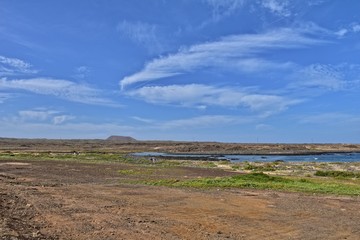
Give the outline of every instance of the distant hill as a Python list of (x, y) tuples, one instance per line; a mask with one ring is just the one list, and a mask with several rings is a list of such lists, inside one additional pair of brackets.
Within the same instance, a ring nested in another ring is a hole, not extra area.
[(109, 137), (105, 140), (115, 141), (124, 142), (136, 142), (137, 140), (129, 136), (121, 136), (113, 135)]

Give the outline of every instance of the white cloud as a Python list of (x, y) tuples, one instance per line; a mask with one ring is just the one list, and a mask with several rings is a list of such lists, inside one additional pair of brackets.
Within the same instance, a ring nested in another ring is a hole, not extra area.
[(257, 124), (255, 127), (255, 129), (261, 131), (265, 131), (273, 129), (274, 128), (270, 125), (266, 124)]
[(263, 0), (262, 3), (262, 7), (263, 7), (269, 10), (274, 14), (279, 15), (284, 17), (288, 17), (291, 16), (291, 12), (289, 8), (288, 9), (289, 3), (289, 1), (287, 0)]
[(209, 5), (212, 9), (212, 21), (216, 22), (221, 20), (223, 18), (232, 14), (238, 9), (244, 5), (245, 1), (243, 0), (204, 0), (205, 3)]
[(77, 79), (85, 79), (90, 73), (90, 68), (86, 66), (80, 66), (75, 69), (75, 73), (74, 77)]
[(154, 122), (154, 120), (140, 117), (135, 116), (131, 117), (135, 120), (145, 123), (150, 123)]
[(237, 124), (241, 123), (248, 122), (248, 120), (244, 118), (241, 118), (232, 116), (220, 115), (204, 115), (206, 116), (201, 116), (192, 118), (184, 119), (173, 120), (165, 122), (163, 122), (158, 126), (160, 129), (187, 128), (205, 128), (218, 125), (227, 124)]
[(317, 6), (322, 4), (326, 2), (327, 1), (329, 0), (310, 0), (306, 3), (310, 6)]
[(337, 36), (342, 37), (346, 35), (349, 31), (347, 29), (343, 28), (334, 33), (337, 35)]
[(292, 82), (292, 86), (297, 88), (301, 87), (310, 88), (321, 88), (327, 90), (337, 91), (344, 90), (349, 90), (357, 88), (360, 86), (359, 76), (360, 72), (360, 65), (343, 63), (343, 64), (334, 65), (328, 64), (313, 64), (295, 72), (293, 78), (297, 81), (293, 83)]
[(116, 104), (110, 100), (106, 98), (100, 97), (101, 93), (99, 90), (95, 89), (83, 84), (76, 83), (66, 80), (46, 78), (35, 78), (27, 79), (9, 80), (2, 78), (4, 79), (0, 79), (0, 89), (14, 89), (23, 90), (39, 94), (56, 96), (57, 97), (71, 101), (83, 103), (88, 104), (103, 105), (112, 106), (116, 106)]
[(300, 102), (299, 100), (291, 99), (275, 95), (266, 94), (262, 94), (247, 92), (247, 90), (224, 88), (212, 86), (196, 84), (189, 84), (187, 85), (152, 86), (143, 87), (129, 92), (127, 93), (131, 96), (141, 98), (148, 102), (154, 103), (171, 104), (186, 106), (202, 107), (207, 106), (236, 107), (242, 107), (249, 108), (254, 111), (259, 111), (265, 114), (270, 114), (284, 110), (289, 106)]
[(159, 40), (158, 33), (158, 29), (157, 25), (141, 22), (137, 22), (121, 21), (117, 26), (117, 31), (118, 31), (124, 36), (139, 44), (144, 46), (145, 47), (151, 52), (158, 52), (162, 50), (162, 46)]
[(314, 64), (307, 67), (301, 71), (300, 75), (302, 79), (300, 82), (301, 85), (309, 87), (321, 87), (332, 90), (338, 90), (342, 89), (344, 85), (342, 73), (330, 65), (316, 64)]
[(256, 57), (261, 53), (275, 49), (298, 48), (316, 44), (324, 43), (324, 41), (310, 37), (308, 34), (315, 29), (308, 27), (304, 30), (283, 28), (261, 34), (254, 34), (236, 35), (225, 37), (218, 41), (205, 43), (192, 46), (188, 48), (182, 48), (177, 53), (152, 60), (146, 64), (143, 70), (132, 75), (124, 77), (120, 82), (121, 88), (123, 89), (128, 86), (137, 83), (155, 80), (187, 73), (206, 67), (224, 67), (224, 63), (237, 61), (240, 65), (242, 60), (245, 63), (252, 59), (257, 59), (258, 63), (262, 62)]
[(356, 23), (355, 22), (352, 26), (352, 31), (356, 33), (359, 32), (360, 32), (360, 24)]
[(0, 93), (0, 103), (3, 103), (7, 100), (13, 97), (13, 95), (8, 93)]
[(303, 124), (329, 124), (334, 125), (348, 123), (360, 123), (360, 116), (358, 116), (337, 112), (329, 112), (331, 113), (312, 114), (314, 115), (303, 116), (299, 117), (299, 122)]
[(48, 119), (55, 114), (59, 113), (57, 111), (43, 110), (22, 110), (24, 111), (19, 111), (19, 115), (21, 119), (25, 121), (29, 120), (33, 120), (44, 121)]
[(224, 67), (227, 67), (239, 70), (243, 72), (262, 72), (268, 70), (287, 70), (295, 68), (295, 64), (291, 62), (280, 62), (268, 61), (264, 59), (256, 58), (248, 58), (246, 59), (241, 59), (229, 62), (225, 62), (223, 63)]
[(70, 120), (75, 119), (75, 117), (74, 116), (66, 115), (57, 115), (59, 116), (54, 116), (52, 120), (55, 125), (58, 125)]
[(356, 33), (360, 32), (360, 24), (359, 24), (355, 22), (353, 23), (352, 23), (347, 26), (342, 28), (335, 32), (333, 33), (340, 38), (344, 37), (344, 36), (349, 34), (352, 33)]
[(75, 119), (75, 117), (73, 116), (61, 114), (61, 113), (57, 111), (44, 109), (42, 108), (37, 108), (39, 109), (29, 110), (23, 110), (18, 112), (18, 117), (11, 118), (15, 121), (21, 121), (22, 125), (25, 122), (51, 122), (56, 125), (61, 124), (69, 120)]
[[(101, 138), (105, 138), (111, 135), (118, 134), (128, 135), (136, 137), (135, 135), (136, 129), (130, 126), (125, 126), (113, 123), (87, 123), (89, 122), (71, 123), (55, 124), (52, 122), (23, 122), (16, 120), (10, 121), (7, 119), (0, 120), (0, 131), (3, 137), (35, 138), (63, 138), (75, 139), (79, 138), (88, 139)], [(142, 132), (139, 130), (140, 134)]]
[(0, 55), (0, 76), (18, 75), (27, 74), (33, 74), (38, 72), (32, 68), (32, 65), (22, 60), (15, 58), (11, 58), (5, 57)]

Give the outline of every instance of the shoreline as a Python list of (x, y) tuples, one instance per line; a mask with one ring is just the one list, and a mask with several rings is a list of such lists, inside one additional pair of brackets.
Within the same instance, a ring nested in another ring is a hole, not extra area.
[[(244, 161), (253, 162), (313, 162), (311, 161), (320, 162), (360, 162), (360, 152), (331, 152), (311, 154), (210, 154), (174, 153), (145, 152), (141, 153), (133, 153), (126, 155), (134, 158), (148, 158), (152, 161), (156, 161), (157, 159), (166, 160), (178, 160), (201, 161), (210, 161), (217, 162), (224, 161), (236, 163), (237, 162), (246, 162)], [(314, 158), (311, 159), (307, 158), (310, 156)], [(304, 159), (298, 159), (302, 157)]]

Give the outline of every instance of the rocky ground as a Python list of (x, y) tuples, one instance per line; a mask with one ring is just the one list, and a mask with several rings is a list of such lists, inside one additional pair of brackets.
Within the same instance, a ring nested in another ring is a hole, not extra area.
[(1, 159), (0, 166), (0, 239), (210, 239), (360, 239), (360, 199), (356, 197), (345, 197), (259, 190), (233, 189), (200, 189), (155, 187), (132, 183), (145, 178), (191, 178), (223, 176), (238, 174), (220, 169), (177, 166), (166, 168), (151, 168), (123, 163), (85, 163), (66, 161), (18, 161)]

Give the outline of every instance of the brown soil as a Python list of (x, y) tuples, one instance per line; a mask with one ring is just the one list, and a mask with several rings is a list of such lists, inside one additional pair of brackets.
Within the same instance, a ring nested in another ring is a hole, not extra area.
[[(129, 181), (145, 178), (193, 178), (209, 176), (221, 176), (235, 174), (218, 169), (211, 169), (184, 167), (158, 168), (151, 169), (144, 166), (129, 165), (120, 163), (103, 164), (93, 164), (53, 161), (14, 161), (0, 160), (0, 239), (145, 239), (360, 239), (360, 198), (311, 195), (270, 191), (258, 191), (238, 189), (214, 189), (210, 190), (188, 189), (179, 189), (129, 184)], [(145, 174), (123, 174), (127, 169), (144, 173)]]

